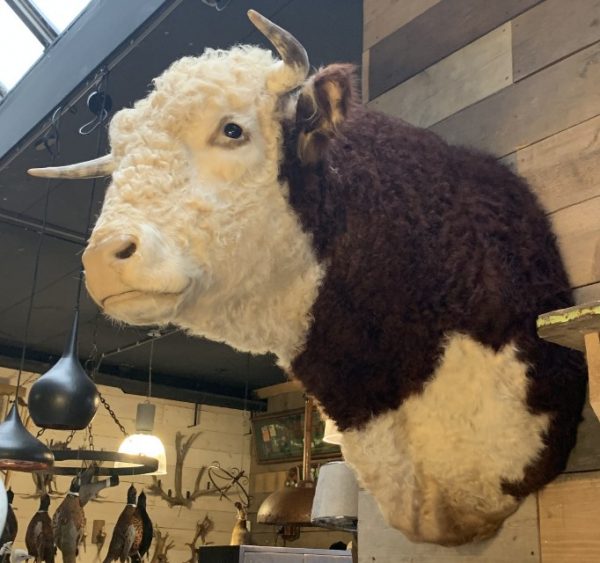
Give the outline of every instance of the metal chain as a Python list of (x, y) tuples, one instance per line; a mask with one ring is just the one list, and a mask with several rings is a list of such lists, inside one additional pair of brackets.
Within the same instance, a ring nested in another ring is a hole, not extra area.
[(88, 427), (88, 435), (89, 449), (92, 451), (94, 451), (94, 442), (92, 425), (91, 422)]
[(98, 391), (101, 402), (106, 409), (113, 420), (125, 437), (128, 437), (129, 435), (119, 420), (117, 416), (106, 400), (100, 392)]
[(72, 430), (70, 434), (67, 438), (65, 442), (65, 446), (68, 448), (73, 439), (74, 436), (76, 432), (76, 430)]

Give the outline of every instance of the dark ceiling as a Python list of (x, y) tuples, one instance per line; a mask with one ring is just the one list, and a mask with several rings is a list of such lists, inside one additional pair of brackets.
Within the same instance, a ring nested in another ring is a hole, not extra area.
[[(169, 9), (145, 23), (144, 36), (133, 48), (112, 52), (105, 88), (112, 98), (114, 111), (147, 94), (152, 79), (180, 56), (201, 54), (205, 47), (227, 47), (237, 43), (264, 43), (245, 16), (248, 7), (253, 7), (293, 33), (305, 45), (314, 67), (336, 61), (360, 62), (362, 42), (362, 0), (233, 0), (225, 10), (218, 12), (198, 0), (185, 0), (178, 2), (165, 2)], [(27, 369), (44, 369), (58, 359), (70, 325), (76, 300), (80, 257), (88, 228), (89, 208), (92, 201), (92, 220), (99, 209), (107, 181), (50, 182), (46, 229), (43, 237), (27, 349)], [(3, 271), (0, 281), (0, 366), (17, 367), (21, 353), (36, 256), (46, 200), (46, 182), (25, 175), (27, 167), (50, 165), (51, 155), (45, 150), (36, 150), (35, 141), (44, 131), (40, 123), (45, 115), (34, 116), (38, 125), (16, 148), (4, 155), (0, 178), (0, 261)], [(270, 356), (251, 356), (236, 352), (225, 345), (187, 336), (168, 327), (154, 345), (153, 386), (155, 395), (186, 400), (241, 407), (249, 390), (281, 382), (285, 378)], [(105, 357), (97, 381), (118, 386), (129, 392), (143, 392), (149, 357), (149, 345), (133, 346), (136, 342), (148, 340), (149, 329), (117, 326), (101, 316), (84, 291), (81, 304), (80, 355), (84, 362), (95, 346), (99, 354), (127, 349)], [(87, 94), (76, 100), (73, 93), (59, 104), (64, 108), (73, 106), (61, 116), (58, 127), (60, 151), (57, 162), (65, 163), (89, 159), (106, 150), (106, 129), (104, 125), (86, 137), (78, 133), (79, 128), (93, 117), (85, 103)], [(38, 68), (34, 67), (27, 79), (41, 90), (53, 86), (35, 78)], [(119, 3), (113, 1), (114, 17), (119, 18)], [(81, 85), (73, 83), (71, 90), (82, 92)], [(61, 41), (71, 40), (68, 33), (75, 33), (74, 26)], [(4, 124), (0, 106), (0, 132)], [(93, 53), (94, 45), (85, 45)], [(94, 77), (97, 68), (87, 74)], [(52, 46), (46, 56), (52, 56)]]

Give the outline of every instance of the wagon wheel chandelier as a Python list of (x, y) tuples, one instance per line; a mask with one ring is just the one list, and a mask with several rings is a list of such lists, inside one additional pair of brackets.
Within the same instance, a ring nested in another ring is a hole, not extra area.
[[(51, 474), (74, 476), (81, 472), (81, 465), (87, 462), (115, 462), (115, 467), (105, 467), (97, 463), (94, 472), (95, 476), (129, 476), (155, 473), (159, 464), (159, 460), (150, 456), (127, 454), (116, 451), (98, 450), (94, 449), (94, 442), (92, 424), (90, 423), (87, 428), (88, 436), (88, 447), (69, 448), (77, 430), (72, 430), (64, 443), (58, 443), (55, 448), (51, 443), (49, 448), (54, 457), (54, 465), (44, 470)], [(120, 431), (124, 436), (128, 436), (127, 432), (114, 411), (99, 391), (98, 393), (100, 401), (105, 408)], [(46, 429), (42, 427), (35, 438), (40, 438), (44, 433)], [(60, 464), (56, 462), (64, 462)]]
[[(92, 423), (87, 426), (89, 448), (72, 449), (68, 447), (77, 431), (72, 429), (65, 443), (54, 447), (50, 444), (50, 450), (54, 455), (55, 461), (54, 465), (45, 471), (59, 475), (77, 475), (81, 469), (72, 462), (114, 462), (114, 467), (107, 467), (97, 466), (95, 476), (117, 476), (162, 474), (166, 473), (166, 460), (157, 457), (130, 452), (117, 451), (95, 450), (94, 445)], [(179, 332), (179, 329), (171, 329), (163, 332), (156, 330), (149, 333), (147, 338), (140, 339), (130, 344), (98, 355), (96, 343), (97, 321), (101, 314), (97, 314), (93, 337), (92, 349), (89, 357), (85, 363), (86, 369), (90, 374), (90, 379), (94, 380), (103, 362), (106, 358), (150, 344), (151, 349), (156, 341)], [(125, 439), (131, 437), (105, 397), (98, 391), (99, 400)], [(36, 436), (40, 438), (46, 429), (42, 427)], [(149, 382), (151, 377), (151, 363), (149, 373)], [(60, 465), (55, 462), (66, 462)]]

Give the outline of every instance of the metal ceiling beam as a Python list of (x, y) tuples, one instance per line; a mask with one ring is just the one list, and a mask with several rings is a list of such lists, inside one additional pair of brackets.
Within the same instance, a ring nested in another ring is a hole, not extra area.
[(36, 232), (40, 233), (44, 230), (44, 235), (53, 238), (83, 246), (87, 245), (87, 235), (74, 231), (49, 223), (44, 224), (41, 220), (25, 215), (20, 214), (5, 210), (0, 209), (0, 222)]
[[(178, 377), (156, 373), (153, 374), (152, 393), (153, 397), (191, 403), (195, 403), (237, 409), (244, 409), (254, 411), (264, 411), (267, 407), (267, 401), (255, 400), (211, 391), (210, 387), (201, 387), (199, 379)], [(96, 383), (119, 388), (126, 393), (145, 396), (147, 392), (147, 374), (139, 372), (132, 372), (131, 377), (120, 376), (118, 366), (104, 365), (95, 377)], [(30, 349), (28, 349), (24, 370), (34, 373), (45, 373), (60, 357)], [(6, 367), (10, 369), (19, 369), (21, 349), (14, 346), (0, 345), (0, 366)], [(176, 381), (178, 385), (169, 385), (167, 381)]]
[[(241, 410), (258, 411), (265, 411), (267, 407), (267, 402), (263, 401), (243, 398), (187, 388), (180, 388), (152, 382), (152, 396), (170, 400), (180, 401), (190, 403), (203, 404)], [(145, 396), (147, 392), (147, 382), (128, 379), (122, 377), (109, 375), (103, 373), (99, 373), (96, 378), (97, 383), (119, 388), (127, 393)]]
[(57, 30), (52, 24), (39, 10), (30, 0), (6, 0), (6, 3), (12, 8), (15, 13), (41, 43), (45, 49), (50, 46), (59, 35)]

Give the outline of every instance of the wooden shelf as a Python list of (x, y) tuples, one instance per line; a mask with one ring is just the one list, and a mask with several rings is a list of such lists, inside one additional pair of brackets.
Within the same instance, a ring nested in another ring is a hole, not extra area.
[(600, 300), (568, 308), (549, 312), (539, 316), (537, 322), (538, 335), (543, 339), (567, 347), (585, 351), (584, 335), (589, 333), (600, 332)]
[(538, 317), (537, 322), (538, 335), (545, 340), (564, 346), (585, 352), (588, 365), (589, 387), (589, 397), (590, 403), (597, 417), (600, 418), (600, 300), (569, 308), (546, 313)]

